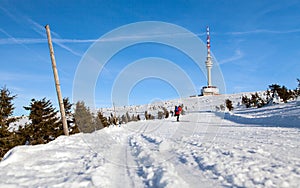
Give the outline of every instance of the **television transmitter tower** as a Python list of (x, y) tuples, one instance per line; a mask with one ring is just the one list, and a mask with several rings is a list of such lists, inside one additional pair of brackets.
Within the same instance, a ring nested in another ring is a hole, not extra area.
[(219, 89), (215, 86), (212, 85), (212, 77), (211, 70), (213, 66), (213, 64), (211, 56), (210, 47), (211, 47), (210, 42), (210, 31), (208, 25), (206, 29), (207, 35), (207, 57), (205, 62), (207, 71), (207, 86), (204, 86), (202, 89), (202, 94), (203, 96), (212, 95), (219, 95)]

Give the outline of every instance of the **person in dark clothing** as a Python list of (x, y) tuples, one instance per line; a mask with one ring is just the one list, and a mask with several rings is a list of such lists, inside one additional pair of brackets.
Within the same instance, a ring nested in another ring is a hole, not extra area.
[(181, 106), (175, 106), (175, 116), (177, 116), (177, 121), (179, 121), (179, 117), (182, 110)]

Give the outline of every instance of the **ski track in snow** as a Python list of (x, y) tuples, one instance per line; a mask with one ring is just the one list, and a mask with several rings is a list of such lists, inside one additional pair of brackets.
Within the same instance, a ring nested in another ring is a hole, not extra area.
[[(300, 107), (292, 103), (255, 109), (247, 109), (239, 108), (233, 113), (226, 113), (223, 120), (220, 112), (212, 112), (208, 110), (198, 111), (192, 110), (181, 118), (181, 122), (175, 122), (173, 117), (167, 119), (135, 122), (129, 123), (120, 127), (111, 127), (89, 134), (78, 134), (67, 137), (62, 136), (45, 145), (29, 146), (18, 146), (9, 151), (0, 164), (0, 187), (181, 187), (300, 187), (300, 121), (299, 117)], [(204, 100), (207, 109), (213, 108), (206, 104), (211, 98)]]

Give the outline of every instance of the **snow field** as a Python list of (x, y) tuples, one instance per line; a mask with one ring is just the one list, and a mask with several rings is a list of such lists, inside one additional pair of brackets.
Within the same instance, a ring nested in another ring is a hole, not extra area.
[[(133, 122), (119, 126), (112, 126), (90, 134), (78, 134), (67, 137), (62, 136), (45, 145), (29, 146), (20, 146), (10, 150), (0, 163), (0, 187), (299, 187), (300, 183), (300, 121), (299, 117), (300, 107), (294, 102), (260, 108), (253, 108), (247, 109), (236, 106), (234, 112), (227, 113), (213, 111), (217, 105), (223, 104), (224, 98), (230, 98), (236, 105), (241, 95), (221, 96), (184, 99), (165, 102), (166, 107), (170, 109), (176, 104), (184, 103), (188, 109), (186, 115), (180, 117), (180, 122), (175, 122), (175, 116), (167, 119)], [(140, 112), (146, 109), (141, 107)]]

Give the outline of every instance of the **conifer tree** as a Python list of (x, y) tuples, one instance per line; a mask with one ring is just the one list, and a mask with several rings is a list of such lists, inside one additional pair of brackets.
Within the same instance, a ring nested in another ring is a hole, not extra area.
[(250, 105), (254, 106), (252, 107), (257, 107), (258, 103), (258, 101), (259, 97), (257, 91), (255, 94), (251, 94)]
[(41, 99), (43, 100), (38, 100), (32, 99), (30, 104), (28, 107), (24, 107), (25, 110), (29, 110), (30, 112), (29, 116), (29, 120), (31, 120), (31, 123), (26, 125), (23, 129), (20, 130), (21, 134), (26, 137), (26, 141), (30, 143), (29, 144), (33, 145), (38, 144), (43, 144), (53, 140), (58, 137), (58, 136), (63, 135), (63, 130), (61, 121), (59, 121), (59, 117), (57, 115), (58, 111), (53, 107), (51, 102), (50, 100), (46, 100), (46, 98)]
[(298, 85), (296, 91), (296, 95), (299, 96), (300, 96), (300, 79), (297, 79)]
[(117, 125), (117, 117), (111, 113), (110, 117), (109, 118), (109, 124), (112, 125)]
[(149, 120), (150, 118), (150, 116), (146, 110), (144, 114), (146, 120)]
[(15, 121), (15, 118), (11, 117), (13, 113), (14, 108), (13, 103), (12, 101), (15, 99), (16, 95), (12, 95), (10, 91), (5, 87), (3, 87), (0, 91), (0, 160), (4, 155), (4, 154), (12, 148), (17, 145), (19, 145), (19, 142), (15, 142), (15, 137), (18, 136), (14, 133), (8, 131), (9, 124)]
[(6, 132), (8, 127), (10, 123), (15, 121), (15, 118), (10, 117), (13, 113), (13, 111), (15, 108), (12, 102), (15, 99), (16, 95), (12, 95), (10, 91), (5, 87), (3, 87), (0, 91), (0, 137), (3, 130), (3, 133)]
[(73, 104), (70, 103), (69, 98), (64, 98), (63, 101), (65, 112), (67, 120), (67, 122), (69, 130), (69, 134), (73, 134), (78, 133), (80, 132), (77, 125), (75, 124), (74, 115), (72, 112), (72, 108)]
[(121, 123), (127, 124), (128, 123), (128, 119), (126, 115), (123, 114), (121, 117)]
[(126, 122), (128, 122), (132, 121), (131, 117), (129, 115), (128, 110), (126, 113), (126, 117), (128, 121)]
[(270, 89), (272, 93), (272, 97), (276, 96), (275, 95), (275, 92), (279, 93), (278, 92), (280, 88), (280, 85), (276, 84), (271, 84), (273, 85), (269, 85), (269, 89)]
[(67, 98), (63, 98), (63, 102), (66, 116), (72, 116), (72, 111), (71, 113), (73, 104), (71, 104), (68, 97)]
[(250, 99), (246, 96), (242, 96), (242, 105), (243, 103), (246, 107), (247, 108), (251, 107)]
[(231, 100), (227, 99), (226, 98), (225, 104), (226, 102), (226, 106), (230, 112), (231, 111), (233, 110), (233, 105)]
[(266, 92), (266, 97), (267, 103), (269, 103), (271, 99), (271, 96), (269, 88)]
[(96, 130), (99, 130), (105, 127), (108, 127), (109, 123), (106, 117), (104, 117), (102, 112), (100, 111), (98, 111), (96, 119)]
[(75, 120), (75, 123), (78, 127), (80, 131), (81, 132), (86, 133), (90, 133), (95, 131), (96, 130), (95, 125), (93, 121), (93, 114), (91, 113), (89, 108), (84, 105), (86, 104), (82, 101), (78, 101), (76, 104), (74, 116)]
[(169, 111), (164, 107), (162, 107), (164, 118), (168, 118), (169, 116)]
[(162, 111), (158, 111), (158, 115), (157, 118), (159, 119), (163, 119), (164, 117), (164, 113)]
[(293, 98), (293, 93), (292, 91), (287, 89), (287, 87), (278, 85), (279, 84), (271, 84), (273, 85), (269, 85), (269, 87), (271, 90), (273, 95), (271, 96), (274, 97), (276, 92), (277, 92), (280, 98), (285, 102), (286, 102), (290, 99)]

